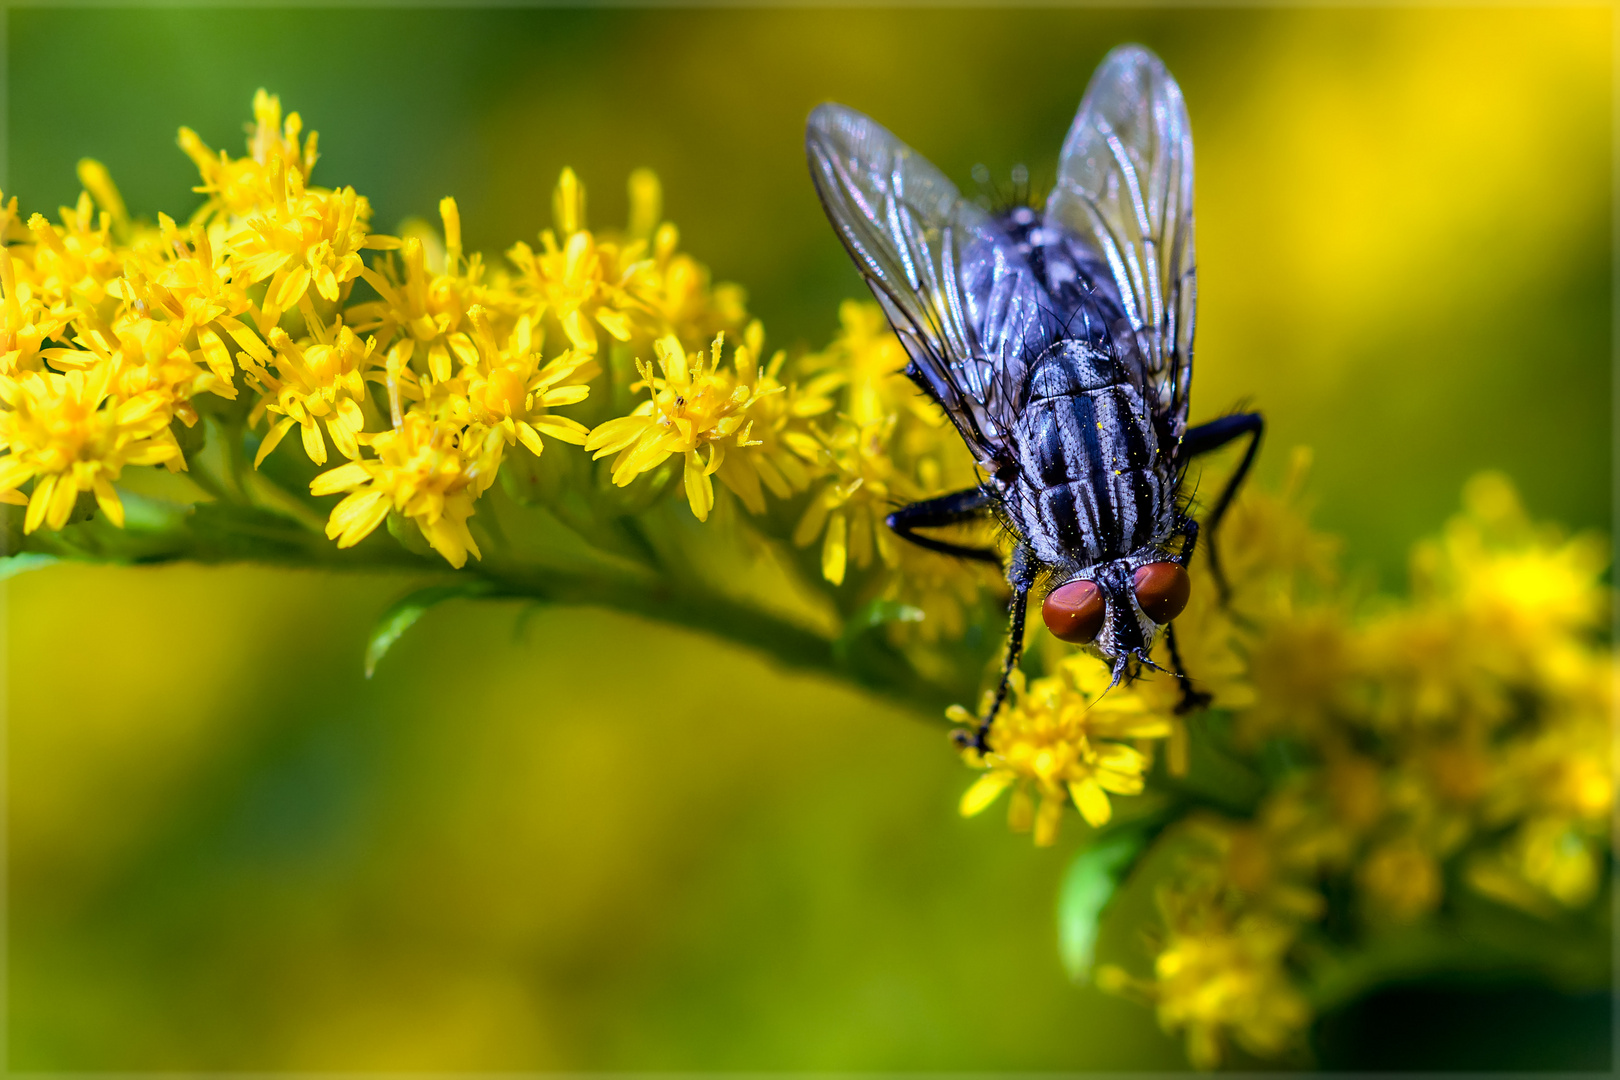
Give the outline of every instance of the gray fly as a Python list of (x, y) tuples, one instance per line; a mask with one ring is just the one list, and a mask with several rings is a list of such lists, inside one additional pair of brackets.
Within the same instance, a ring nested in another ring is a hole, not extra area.
[(1212, 543), (1215, 529), (1254, 458), (1264, 425), (1258, 413), (1235, 414), (1187, 428), (1196, 300), (1191, 132), (1181, 91), (1158, 57), (1142, 47), (1112, 50), (1092, 79), (1062, 148), (1055, 185), (1043, 207), (1019, 206), (995, 214), (964, 198), (940, 171), (871, 119), (842, 105), (824, 104), (811, 113), (806, 140), (811, 172), (824, 209), (911, 358), (906, 374), (949, 415), (982, 470), (979, 486), (901, 508), (888, 517), (888, 526), (913, 543), (947, 554), (1000, 563), (997, 552), (953, 544), (917, 531), (994, 515), (1015, 540), (1006, 575), (1013, 592), (1010, 639), (998, 689), (973, 741), (981, 751), (1019, 656), (1030, 593), (1042, 598), (1043, 619), (1059, 638), (1086, 646), (1111, 664), (1115, 684), (1147, 666), (1156, 635), (1164, 629), (1187, 709), (1202, 701), (1181, 666), (1171, 625), (1190, 595), (1187, 568), (1200, 531), (1182, 491), (1189, 460), (1247, 434), (1249, 441), (1241, 461), (1205, 520), (1211, 567), (1223, 599), (1227, 590)]

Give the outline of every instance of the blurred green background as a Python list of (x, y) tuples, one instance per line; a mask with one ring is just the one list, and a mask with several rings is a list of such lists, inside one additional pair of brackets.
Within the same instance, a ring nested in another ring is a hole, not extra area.
[[(1144, 1009), (1065, 983), (1051, 915), (1065, 856), (1008, 835), (996, 814), (962, 822), (954, 801), (968, 780), (935, 724), (697, 637), (595, 611), (452, 603), (411, 632), (368, 683), (360, 665), (369, 621), (411, 582), (256, 569), (54, 567), (8, 583), (9, 1066), (21, 1069), (1099, 1069), (1180, 1067), (1181, 1052)], [(180, 124), (237, 153), (253, 90), (268, 87), (321, 134), (317, 183), (357, 186), (385, 229), (457, 196), (470, 248), (496, 253), (549, 223), (550, 188), (566, 163), (588, 184), (593, 223), (621, 221), (629, 169), (654, 166), (687, 246), (722, 278), (743, 282), (776, 344), (828, 339), (839, 299), (862, 290), (817, 206), (802, 164), (802, 121), (828, 97), (870, 112), (963, 183), (978, 161), (1002, 178), (1020, 161), (1045, 182), (1090, 71), (1112, 45), (1134, 39), (1159, 50), (1185, 89), (1197, 139), (1201, 311), (1194, 420), (1249, 402), (1270, 422), (1260, 482), (1278, 477), (1291, 444), (1314, 446), (1317, 520), (1347, 538), (1350, 563), (1388, 589), (1401, 588), (1407, 546), (1451, 513), (1462, 479), (1485, 466), (1507, 471), (1537, 516), (1605, 528), (1610, 516), (1611, 16), (1606, 9), (1371, 11), (758, 11), (15, 8), (7, 12), (5, 194), (46, 213), (77, 196), (76, 159), (104, 160), (136, 213), (189, 213), (194, 172), (173, 141)]]

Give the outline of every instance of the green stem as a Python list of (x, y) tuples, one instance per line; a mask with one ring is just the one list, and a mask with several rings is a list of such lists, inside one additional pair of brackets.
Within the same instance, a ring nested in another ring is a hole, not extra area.
[(949, 689), (927, 680), (912, 669), (885, 672), (882, 678), (863, 677), (839, 656), (831, 639), (793, 622), (713, 592), (684, 589), (664, 578), (651, 583), (614, 581), (595, 576), (531, 571), (490, 560), (464, 570), (493, 584), (496, 597), (523, 597), (557, 604), (602, 607), (701, 632), (767, 655), (783, 668), (829, 675), (853, 683), (892, 701), (942, 717), (944, 708), (956, 699)]
[(437, 557), (412, 555), (380, 532), (351, 549), (340, 549), (319, 533), (286, 516), (260, 508), (214, 503), (192, 507), (182, 526), (153, 533), (118, 530), (105, 522), (91, 521), (83, 531), (32, 534), (21, 549), (85, 561), (112, 563), (189, 561), (214, 565), (248, 563), (353, 572), (417, 573), (441, 580), (475, 578), (490, 583), (493, 598), (529, 598), (554, 604), (606, 608), (701, 632), (763, 654), (783, 668), (826, 675), (859, 686), (886, 699), (938, 718), (957, 695), (906, 666), (890, 665), (875, 673), (857, 669), (840, 656), (829, 636), (704, 587), (695, 579), (690, 588), (668, 576), (624, 577), (599, 566), (587, 570), (539, 569), (503, 559), (497, 551), (454, 572)]

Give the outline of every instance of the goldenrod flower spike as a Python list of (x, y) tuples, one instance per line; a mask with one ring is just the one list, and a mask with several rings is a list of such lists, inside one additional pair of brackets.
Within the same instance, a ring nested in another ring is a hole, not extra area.
[[(1122, 740), (1161, 739), (1169, 734), (1168, 717), (1152, 712), (1129, 686), (1108, 690), (1108, 676), (1103, 664), (1084, 656), (1084, 663), (1068, 663), (1055, 675), (1028, 682), (1015, 671), (1008, 702), (991, 733), (989, 751), (982, 756), (969, 749), (964, 756), (970, 765), (987, 770), (962, 799), (963, 814), (977, 814), (1009, 787), (1040, 797), (1033, 823), (1037, 845), (1055, 843), (1064, 806), (1072, 803), (1090, 826), (1101, 827), (1113, 817), (1109, 794), (1132, 795), (1141, 793), (1148, 757)], [(977, 725), (972, 715), (957, 707), (947, 714), (954, 723)]]

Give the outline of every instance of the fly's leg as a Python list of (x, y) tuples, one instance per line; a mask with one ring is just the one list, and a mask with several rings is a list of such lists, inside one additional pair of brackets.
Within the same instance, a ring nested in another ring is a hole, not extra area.
[(991, 505), (990, 496), (981, 488), (973, 488), (910, 504), (888, 515), (886, 521), (887, 526), (901, 537), (921, 547), (947, 555), (1000, 565), (1002, 556), (994, 550), (968, 547), (917, 534), (915, 529), (947, 526), (981, 518), (988, 513)]
[(1190, 565), (1190, 560), (1194, 552), (1199, 532), (1199, 525), (1197, 521), (1189, 517), (1184, 520), (1183, 527), (1184, 540), (1182, 550), (1179, 557), (1181, 566), (1185, 569)]
[(952, 736), (960, 747), (972, 746), (981, 754), (988, 751), (987, 739), (992, 725), (1007, 695), (1012, 672), (1016, 669), (1022, 648), (1029, 592), (1034, 582), (1033, 560), (1028, 557), (1026, 549), (1021, 545), (1014, 550), (1008, 578), (1013, 590), (1009, 640), (1000, 678), (993, 700), (972, 737), (961, 731), (955, 732)]
[(1218, 526), (1255, 459), (1264, 429), (1263, 417), (1258, 413), (1242, 413), (1224, 417), (1188, 430), (1182, 440), (1181, 453), (1187, 459), (1211, 452), (1244, 435), (1248, 435), (1250, 440), (1242, 458), (1227, 483), (1205, 523), (1208, 534), (1207, 546), (1211, 568), (1223, 606), (1230, 601), (1230, 589), (1220, 565), (1215, 537)]
[[(1184, 715), (1207, 706), (1212, 700), (1211, 695), (1195, 690), (1180, 656), (1173, 622), (1165, 626), (1167, 645), (1175, 675), (1182, 695), (1175, 710), (1178, 715)], [(1182, 567), (1188, 566), (1195, 548), (1199, 530), (1198, 523), (1189, 517), (1184, 524), (1184, 542), (1180, 557)]]
[(1175, 709), (1176, 715), (1185, 715), (1208, 706), (1212, 700), (1211, 694), (1195, 690), (1180, 656), (1173, 624), (1166, 625), (1166, 638), (1171, 659), (1182, 696)]

